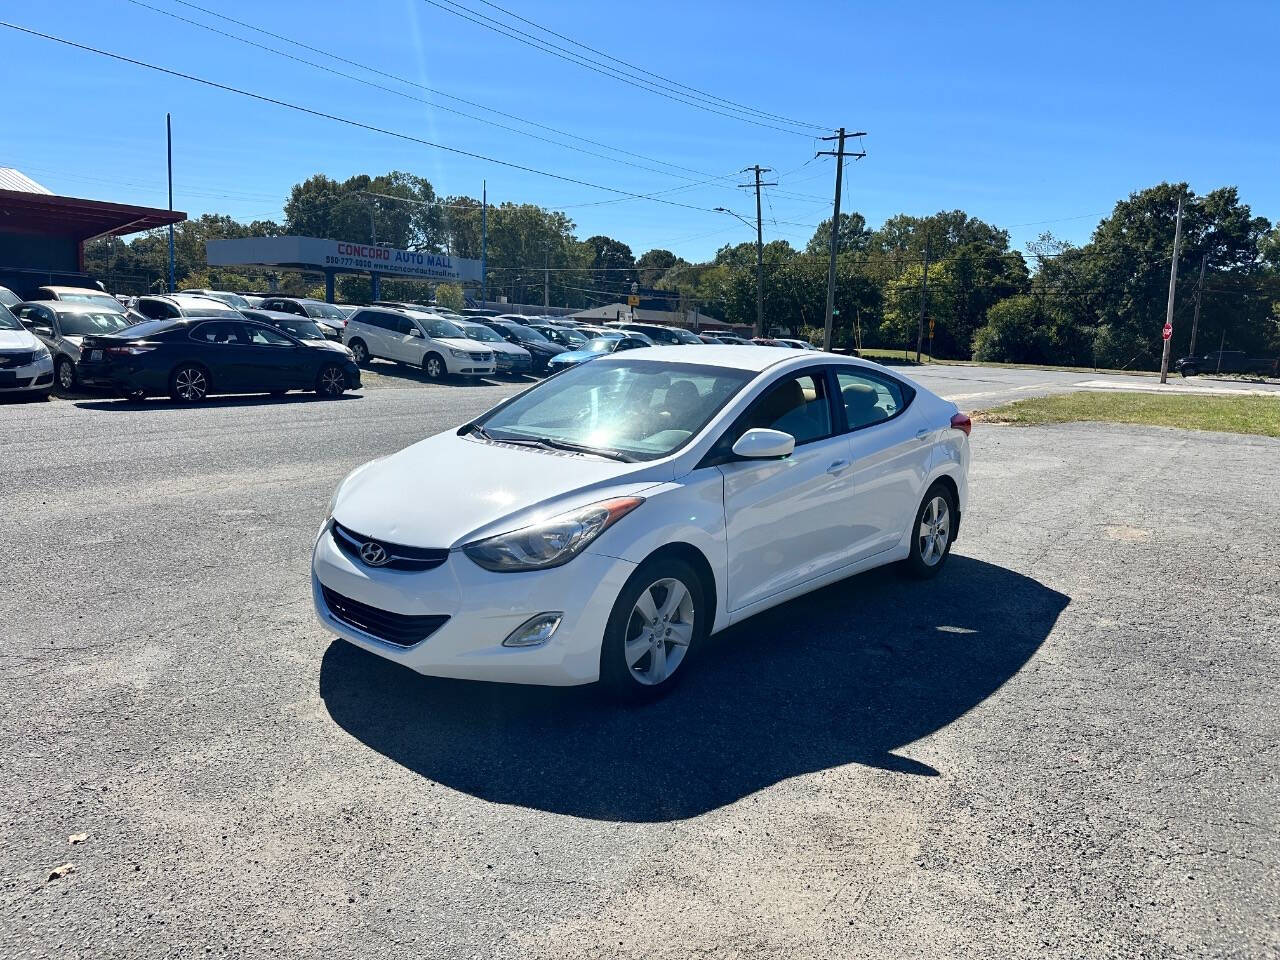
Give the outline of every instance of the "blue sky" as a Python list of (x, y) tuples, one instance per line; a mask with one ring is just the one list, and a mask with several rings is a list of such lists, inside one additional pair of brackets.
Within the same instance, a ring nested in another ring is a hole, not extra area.
[[(642, 251), (664, 246), (691, 260), (709, 257), (720, 244), (754, 239), (746, 225), (710, 209), (724, 205), (753, 218), (754, 200), (733, 173), (755, 162), (774, 168), (779, 185), (765, 205), (765, 237), (803, 245), (830, 208), (834, 162), (812, 158), (819, 145), (808, 134), (768, 129), (679, 104), (547, 55), (453, 16), (425, 0), (269, 2), (198, 0), (199, 5), (399, 77), (364, 76), (381, 90), (219, 36), (125, 0), (66, 0), (9, 6), (4, 17), (24, 26), (382, 127), (635, 194), (690, 187), (667, 195), (698, 210), (638, 200), (600, 204), (614, 195), (299, 114), (1, 29), (7, 129), (0, 157), (61, 194), (164, 205), (164, 113), (174, 113), (175, 205), (193, 215), (212, 210), (243, 219), (277, 217), (290, 185), (318, 171), (337, 178), (401, 168), (428, 177), (440, 193), (477, 195), (487, 178), (490, 201), (515, 200), (563, 209), (576, 221), (580, 238), (604, 232)], [(847, 167), (843, 209), (861, 211), (873, 226), (899, 211), (922, 215), (956, 207), (1010, 230), (1018, 250), (1044, 230), (1080, 243), (1119, 197), (1163, 180), (1187, 180), (1197, 192), (1234, 184), (1257, 214), (1280, 220), (1280, 130), (1275, 78), (1280, 3), (875, 4), (850, 2), (777, 4), (502, 0), (504, 7), (623, 60), (710, 93), (798, 120), (865, 131), (866, 158)], [(580, 144), (606, 160), (438, 110), (414, 83), (428, 86), (646, 158)], [(353, 68), (203, 14), (174, 0), (145, 0), (149, 4), (353, 74)], [(458, 2), (499, 18), (478, 0)], [(725, 178), (696, 187), (703, 174)]]

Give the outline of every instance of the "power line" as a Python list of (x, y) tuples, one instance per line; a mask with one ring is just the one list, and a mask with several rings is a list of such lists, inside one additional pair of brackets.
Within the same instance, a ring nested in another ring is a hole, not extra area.
[[(405, 97), (433, 108), (537, 140), (594, 157), (666, 176), (678, 176), (686, 180), (688, 176), (621, 159), (581, 148), (444, 105), (422, 97), (412, 95), (374, 81), (342, 71), (327, 65), (296, 56), (278, 48), (257, 42), (160, 8), (141, 0), (125, 0), (129, 3), (232, 40), (315, 69), (400, 97)], [(363, 66), (326, 52), (326, 56), (427, 91), (435, 95), (470, 103), (420, 84)], [(596, 142), (506, 113), (475, 104), (480, 109), (556, 132), (559, 135), (595, 144)], [(621, 150), (605, 144), (598, 144), (608, 149), (678, 169), (687, 169), (674, 164)], [(228, 17), (221, 18), (270, 36), (270, 32)], [(196, 7), (214, 16), (222, 16)], [(709, 175), (689, 170), (701, 176)]]
[(599, 184), (551, 172), (440, 143), (257, 93), (73, 41), (1, 20), (0, 26), (110, 59), (140, 67), (262, 102), (425, 146), (564, 182), (638, 199), (647, 199), (659, 203), (709, 213), (712, 209)]
[(592, 71), (665, 98), (732, 119), (794, 135), (807, 137), (811, 135), (770, 122), (724, 111), (704, 102), (663, 89), (655, 84), (606, 66), (601, 66), (563, 47), (541, 40), (485, 15), (464, 7), (456, 9), (435, 0), (421, 0), (426, 4), (543, 52)]
[(717, 101), (729, 107), (752, 113), (764, 118), (783, 122), (801, 127), (808, 127), (825, 131), (825, 126), (796, 120), (780, 115), (766, 112), (707, 92), (678, 82), (620, 59), (606, 52), (582, 43), (540, 24), (519, 15), (489, 0), (478, 0), (486, 6), (499, 11), (514, 19), (589, 52), (607, 58), (610, 62), (620, 64), (634, 72), (642, 74), (710, 100)]

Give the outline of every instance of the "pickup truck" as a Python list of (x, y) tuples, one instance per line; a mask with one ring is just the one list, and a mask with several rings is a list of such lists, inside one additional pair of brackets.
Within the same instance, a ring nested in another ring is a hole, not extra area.
[(1228, 351), (1224, 350), (1209, 353), (1202, 356), (1183, 358), (1177, 361), (1176, 368), (1183, 377), (1193, 376), (1202, 373), (1226, 373), (1268, 375), (1276, 375), (1280, 370), (1280, 360), (1251, 358), (1243, 351)]

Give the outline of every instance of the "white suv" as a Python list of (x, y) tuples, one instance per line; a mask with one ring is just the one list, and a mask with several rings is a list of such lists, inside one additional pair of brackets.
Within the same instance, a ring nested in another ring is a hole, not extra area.
[(358, 309), (349, 319), (344, 331), (344, 341), (359, 364), (364, 365), (376, 357), (420, 367), (431, 380), (439, 380), (448, 375), (482, 376), (495, 374), (494, 352), (466, 336), (457, 326), (442, 317), (427, 312), (383, 307)]

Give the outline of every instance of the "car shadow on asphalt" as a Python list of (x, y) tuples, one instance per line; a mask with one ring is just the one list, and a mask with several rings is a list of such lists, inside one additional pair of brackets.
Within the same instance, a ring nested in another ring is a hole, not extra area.
[(134, 411), (168, 409), (212, 409), (306, 403), (339, 403), (363, 399), (361, 394), (348, 392), (336, 397), (321, 397), (309, 392), (294, 392), (275, 396), (267, 394), (219, 394), (207, 397), (198, 403), (178, 402), (168, 398), (156, 397), (139, 400), (120, 398), (75, 401), (75, 406), (89, 410)]
[(678, 687), (662, 700), (640, 707), (613, 706), (590, 688), (538, 688), (425, 678), (336, 638), (323, 655), (319, 690), (333, 720), (362, 743), (424, 777), (488, 801), (607, 821), (650, 822), (685, 819), (721, 807), (789, 777), (854, 762), (908, 775), (938, 776), (933, 767), (893, 752), (946, 726), (979, 704), (1016, 674), (1046, 639), (1070, 598), (1006, 568), (955, 554), (938, 579), (925, 583), (903, 579), (891, 570), (871, 571), (772, 609), (707, 640)]
[(392, 380), (400, 380), (423, 384), (438, 384), (452, 386), (490, 386), (517, 381), (509, 377), (493, 375), (478, 377), (451, 375), (437, 381), (430, 378), (419, 368), (390, 361), (381, 361), (375, 360), (361, 368), (364, 373), (371, 373)]

